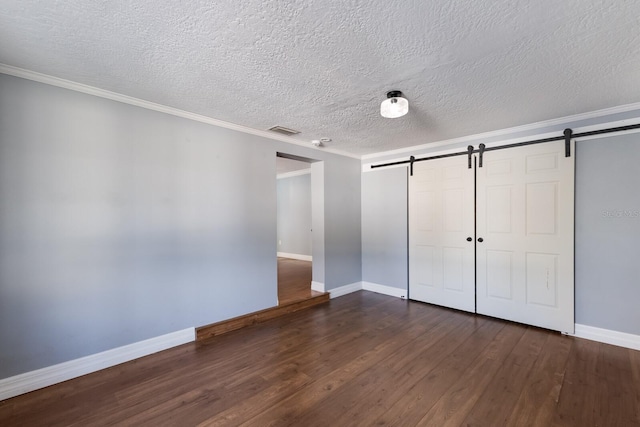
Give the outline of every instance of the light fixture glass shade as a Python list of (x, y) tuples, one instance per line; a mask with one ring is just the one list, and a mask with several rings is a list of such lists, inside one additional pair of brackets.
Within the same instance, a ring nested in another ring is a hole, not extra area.
[(401, 117), (407, 114), (409, 109), (409, 104), (407, 99), (401, 96), (393, 96), (386, 99), (381, 103), (380, 112), (383, 117), (388, 118), (396, 118)]

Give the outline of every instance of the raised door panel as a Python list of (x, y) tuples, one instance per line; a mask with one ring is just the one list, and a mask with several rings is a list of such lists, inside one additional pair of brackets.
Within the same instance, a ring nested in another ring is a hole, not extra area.
[(409, 179), (409, 298), (421, 301), (473, 312), (475, 308), (474, 256), (473, 243), (466, 240), (474, 235), (474, 213), (473, 209), (474, 179), (473, 170), (468, 169), (466, 158), (452, 158), (414, 164), (414, 173)]
[(564, 157), (564, 142), (559, 142), (486, 152), (485, 167), (477, 169), (477, 234), (483, 241), (477, 243), (477, 309), (478, 313), (566, 332), (574, 332), (573, 232), (574, 157)]

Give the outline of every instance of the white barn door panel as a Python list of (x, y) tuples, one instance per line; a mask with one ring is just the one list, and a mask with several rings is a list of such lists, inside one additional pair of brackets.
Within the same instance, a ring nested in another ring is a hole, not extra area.
[[(477, 170), (477, 313), (565, 332), (574, 333), (574, 156), (565, 157), (565, 147), (562, 141), (494, 151), (484, 153), (483, 166)], [(575, 153), (573, 143), (571, 152)]]
[(409, 298), (425, 302), (472, 312), (475, 312), (474, 221), (474, 176), (473, 169), (469, 169), (466, 158), (455, 157), (413, 164), (413, 175), (409, 179)]

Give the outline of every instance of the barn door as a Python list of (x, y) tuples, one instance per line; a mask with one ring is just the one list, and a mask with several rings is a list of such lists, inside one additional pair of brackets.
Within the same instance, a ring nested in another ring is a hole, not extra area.
[(430, 303), (472, 312), (475, 312), (474, 253), (474, 169), (469, 169), (466, 158), (455, 157), (413, 164), (413, 175), (409, 179), (409, 298)]
[[(493, 151), (484, 153), (483, 166), (477, 170), (477, 312), (483, 314), (564, 332), (574, 333), (574, 163), (575, 156), (565, 157), (564, 141)], [(570, 152), (575, 153), (573, 145)]]

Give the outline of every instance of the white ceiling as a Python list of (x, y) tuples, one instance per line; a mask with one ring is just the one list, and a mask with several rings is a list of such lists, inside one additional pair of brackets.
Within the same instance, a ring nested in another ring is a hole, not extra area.
[[(640, 101), (640, 1), (632, 0), (360, 0), (235, 0), (231, 1), (119, 0), (0, 0), (0, 62), (261, 130), (277, 124), (302, 131), (295, 137), (306, 142), (326, 136), (333, 139), (324, 146), (361, 155), (516, 126)], [(402, 90), (410, 102), (410, 114), (400, 119), (383, 119), (379, 114), (379, 105), (388, 90)]]

